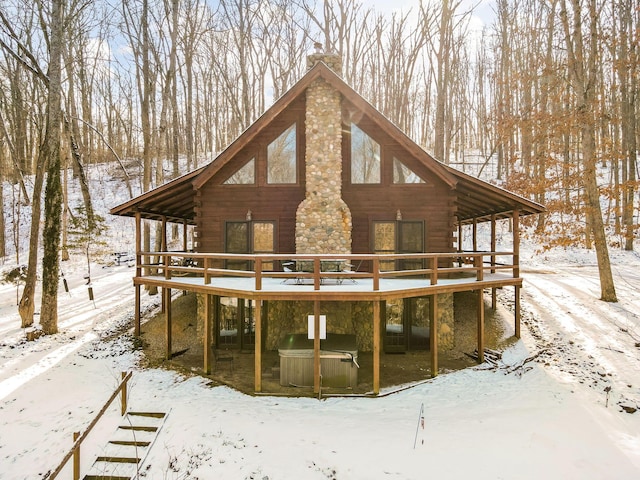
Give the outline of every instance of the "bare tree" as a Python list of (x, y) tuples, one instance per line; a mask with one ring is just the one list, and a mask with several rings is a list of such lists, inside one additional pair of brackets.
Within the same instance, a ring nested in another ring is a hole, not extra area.
[(600, 194), (597, 181), (596, 162), (595, 121), (594, 112), (598, 51), (597, 7), (596, 0), (587, 0), (586, 20), (588, 25), (583, 25), (583, 12), (580, 0), (571, 0), (571, 12), (567, 8), (567, 0), (561, 0), (560, 18), (563, 26), (568, 56), (570, 80), (574, 91), (577, 120), (580, 128), (582, 144), (581, 148), (584, 178), (583, 182), (586, 195), (588, 221), (593, 234), (599, 269), (601, 289), (601, 299), (610, 302), (617, 301), (610, 263), (607, 242), (600, 204)]
[(60, 224), (62, 203), (61, 175), (61, 154), (60, 150), (61, 138), (62, 110), (61, 88), (62, 78), (62, 54), (64, 31), (63, 0), (52, 0), (51, 9), (51, 28), (49, 45), (47, 120), (44, 143), (41, 147), (42, 157), (47, 166), (47, 180), (45, 192), (45, 221), (43, 231), (43, 241), (44, 245), (42, 283), (42, 297), (40, 323), (45, 334), (53, 334), (58, 332), (57, 318), (58, 320), (57, 297), (59, 278), (59, 252), (61, 228)]

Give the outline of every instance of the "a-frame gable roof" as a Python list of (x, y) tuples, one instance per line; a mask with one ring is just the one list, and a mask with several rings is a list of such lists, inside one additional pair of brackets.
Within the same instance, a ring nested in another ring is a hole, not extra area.
[(213, 161), (206, 168), (193, 182), (194, 188), (199, 189), (218, 171), (292, 103), (305, 93), (307, 88), (318, 78), (322, 78), (379, 126), (411, 154), (423, 160), (433, 173), (450, 186), (455, 186), (455, 179), (434, 159), (359, 94), (347, 84), (323, 62), (318, 62), (290, 89), (275, 102), (269, 109), (248, 128)]
[(318, 62), (290, 89), (284, 94), (235, 140), (208, 165), (161, 186), (112, 209), (111, 214), (132, 216), (139, 211), (144, 218), (157, 218), (180, 219), (193, 223), (195, 216), (196, 192), (204, 185), (225, 165), (293, 103), (303, 95), (312, 82), (320, 78), (328, 83), (410, 154), (420, 161), (438, 178), (456, 192), (456, 215), (459, 222), (465, 223), (475, 219), (486, 222), (493, 214), (498, 218), (508, 217), (517, 208), (522, 215), (544, 212), (544, 207), (523, 197), (453, 169), (436, 160), (345, 82), (323, 62)]

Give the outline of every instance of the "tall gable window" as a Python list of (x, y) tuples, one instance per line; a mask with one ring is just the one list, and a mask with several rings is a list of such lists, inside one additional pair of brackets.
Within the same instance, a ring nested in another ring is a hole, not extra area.
[(356, 125), (352, 122), (351, 127), (351, 184), (379, 184), (381, 180), (381, 166), (380, 145)]
[(393, 184), (411, 184), (426, 183), (423, 179), (401, 161), (394, 157), (393, 160)]
[(267, 147), (267, 183), (272, 184), (295, 184), (297, 181), (297, 174), (296, 167), (297, 163), (296, 140), (296, 125), (295, 123), (287, 129)]
[(252, 158), (242, 167), (238, 170), (232, 175), (223, 183), (226, 185), (250, 185), (255, 184), (255, 158)]

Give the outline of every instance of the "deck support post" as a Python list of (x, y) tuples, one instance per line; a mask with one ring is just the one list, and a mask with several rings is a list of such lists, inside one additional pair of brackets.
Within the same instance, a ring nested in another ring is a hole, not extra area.
[(321, 383), (320, 358), (320, 301), (316, 300), (314, 302), (314, 333), (313, 331), (314, 339), (314, 387), (314, 393), (320, 393)]
[(134, 309), (135, 309), (134, 316), (134, 337), (140, 337), (141, 333), (141, 286), (137, 284), (134, 287), (134, 299), (135, 297), (134, 304), (135, 304)]
[[(162, 215), (161, 226), (161, 246), (160, 250), (164, 253), (167, 249), (167, 217)], [(162, 306), (161, 308), (162, 312), (166, 312), (168, 308), (166, 295), (162, 294), (161, 297)], [(163, 276), (167, 278), (168, 269), (169, 265), (164, 265), (164, 269)], [(158, 262), (161, 263), (161, 257), (159, 257)], [(161, 289), (164, 293), (164, 287), (161, 287)], [(170, 302), (170, 296), (169, 299)]]
[[(135, 241), (135, 257), (136, 267), (135, 276), (136, 278), (140, 277), (142, 272), (141, 265), (142, 238), (141, 231), (141, 214), (137, 211), (135, 214), (135, 224), (136, 228)], [(135, 296), (134, 329), (134, 335), (138, 338), (141, 334), (141, 287), (139, 284), (135, 284)]]
[(475, 218), (473, 219), (472, 228), (472, 246), (473, 252), (477, 252), (478, 250), (477, 237), (477, 219)]
[(183, 251), (186, 253), (188, 249), (188, 225), (186, 220), (183, 220)]
[(204, 294), (204, 306), (203, 311), (204, 323), (203, 354), (203, 369), (205, 374), (211, 374), (211, 343), (212, 323), (210, 314), (211, 296), (210, 294)]
[(514, 310), (515, 336), (517, 339), (521, 338), (521, 306), (520, 291), (521, 287), (516, 285), (515, 287)]
[(381, 347), (380, 349), (381, 335), (381, 302), (377, 300), (373, 302), (373, 393), (378, 396), (380, 389), (380, 355)]
[(429, 307), (430, 323), (430, 344), (431, 366), (431, 376), (435, 378), (438, 374), (438, 330), (439, 332), (438, 323), (438, 295), (436, 293), (430, 297)]
[[(494, 266), (496, 265), (496, 258), (495, 254), (496, 250), (496, 215), (492, 213), (491, 218), (491, 253), (492, 251), (491, 260), (491, 265)], [(497, 308), (497, 290), (494, 286), (491, 291), (492, 294), (491, 299), (491, 307), (494, 312)], [(496, 269), (492, 267), (491, 272), (492, 274), (496, 273)]]
[(171, 288), (163, 288), (162, 290), (163, 294), (162, 298), (164, 303), (166, 307), (165, 312), (165, 319), (166, 323), (165, 327), (166, 343), (166, 359), (170, 360), (172, 356), (172, 319), (171, 296)]
[(478, 347), (477, 345), (478, 353), (478, 362), (483, 364), (484, 360), (484, 345), (485, 341), (484, 334), (485, 336), (484, 327), (484, 305), (483, 290), (479, 289), (477, 292), (477, 335)]
[(519, 210), (515, 209), (513, 212), (513, 218), (512, 216), (513, 224), (513, 277), (517, 279), (520, 275), (519, 261), (520, 253), (520, 241)]
[(254, 376), (255, 392), (262, 392), (262, 356), (262, 300), (256, 300), (254, 309), (255, 331), (255, 345), (254, 347), (255, 357)]

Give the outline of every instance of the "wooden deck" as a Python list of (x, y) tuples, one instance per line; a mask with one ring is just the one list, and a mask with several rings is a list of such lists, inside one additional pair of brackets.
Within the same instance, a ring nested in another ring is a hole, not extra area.
[[(432, 377), (438, 373), (438, 315), (436, 299), (438, 295), (467, 291), (477, 291), (477, 348), (479, 361), (484, 362), (485, 335), (483, 289), (492, 289), (492, 303), (495, 307), (497, 287), (511, 286), (515, 288), (515, 337), (520, 337), (519, 292), (523, 282), (519, 275), (518, 254), (505, 252), (465, 252), (392, 255), (244, 255), (167, 252), (139, 252), (136, 256), (135, 296), (136, 300), (135, 323), (136, 335), (140, 335), (140, 298), (142, 285), (162, 288), (165, 317), (166, 359), (172, 358), (171, 290), (180, 290), (215, 296), (228, 296), (254, 300), (255, 335), (254, 370), (254, 392), (262, 392), (262, 300), (308, 300), (314, 303), (314, 393), (320, 392), (320, 304), (326, 301), (371, 301), (373, 311), (372, 392), (377, 395), (380, 391), (381, 335), (383, 301), (387, 300), (426, 296), (430, 296), (430, 368)], [(203, 369), (208, 375), (211, 363), (211, 336), (212, 326), (209, 300), (204, 303)], [(229, 263), (237, 265), (244, 261), (251, 270), (234, 270), (223, 267)], [(427, 268), (389, 270), (381, 268), (391, 266), (416, 265)], [(276, 268), (292, 261), (298, 265), (305, 265), (304, 269)], [(344, 268), (324, 270), (322, 264), (343, 264)], [(156, 260), (146, 263), (142, 263), (142, 258)], [(353, 267), (365, 265), (367, 270)]]
[[(138, 254), (138, 265), (133, 284), (184, 290), (207, 294), (238, 297), (257, 300), (302, 300), (377, 301), (510, 286), (522, 286), (517, 256), (510, 252), (468, 252), (395, 255), (253, 255), (203, 254), (172, 252), (150, 252)], [(310, 268), (303, 271), (279, 270), (263, 270), (262, 265), (278, 265), (284, 262), (310, 263)], [(429, 268), (394, 270), (382, 270), (381, 265), (390, 262), (400, 263), (405, 261), (420, 262)], [(254, 266), (253, 270), (232, 270), (211, 265), (223, 265), (228, 261), (245, 261)], [(322, 264), (339, 263), (346, 265), (369, 265), (370, 271), (355, 269), (339, 269), (323, 270)], [(141, 263), (142, 257), (161, 259), (156, 263)]]

